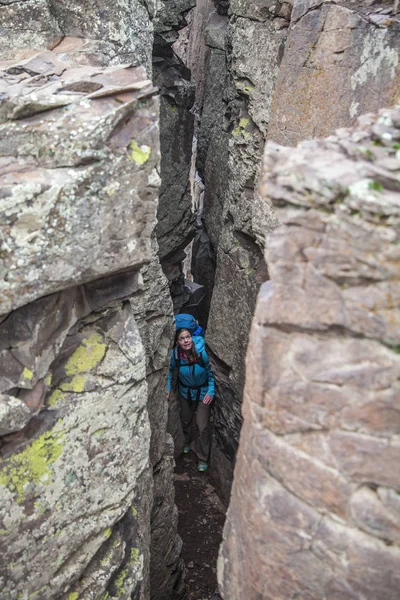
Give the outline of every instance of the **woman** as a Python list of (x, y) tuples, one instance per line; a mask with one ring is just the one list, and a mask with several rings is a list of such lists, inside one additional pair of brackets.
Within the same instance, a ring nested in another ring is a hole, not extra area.
[(204, 349), (204, 343), (202, 338), (195, 338), (201, 341), (203, 347), (196, 350), (196, 346), (189, 329), (180, 329), (176, 332), (175, 341), (175, 346), (171, 354), (167, 391), (167, 398), (170, 394), (174, 375), (177, 374), (178, 384), (178, 393), (182, 426), (185, 438), (185, 446), (183, 452), (187, 454), (190, 450), (189, 446), (191, 439), (191, 426), (194, 413), (196, 413), (196, 421), (199, 431), (195, 452), (199, 460), (198, 471), (203, 472), (207, 471), (210, 446), (208, 421), (209, 423), (210, 406), (214, 396), (214, 379), (210, 368), (208, 356)]

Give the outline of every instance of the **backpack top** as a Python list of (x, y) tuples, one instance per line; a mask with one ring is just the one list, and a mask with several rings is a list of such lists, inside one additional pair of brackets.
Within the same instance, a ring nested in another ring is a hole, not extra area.
[(176, 331), (183, 328), (188, 330), (194, 336), (204, 336), (204, 331), (202, 327), (198, 325), (198, 323), (194, 316), (189, 314), (182, 313), (175, 315), (175, 321)]

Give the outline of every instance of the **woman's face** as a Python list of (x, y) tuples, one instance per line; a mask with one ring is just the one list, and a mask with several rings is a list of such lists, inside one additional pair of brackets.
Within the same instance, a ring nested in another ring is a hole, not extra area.
[(179, 335), (177, 341), (178, 346), (184, 351), (188, 351), (192, 348), (193, 344), (192, 336), (188, 330), (183, 330)]

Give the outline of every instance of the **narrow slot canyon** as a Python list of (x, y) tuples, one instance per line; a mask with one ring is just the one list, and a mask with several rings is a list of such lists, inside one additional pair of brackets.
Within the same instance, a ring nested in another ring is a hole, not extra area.
[[(113, 0), (0, 0), (0, 537), (0, 600), (398, 600), (400, 585), (400, 177), (400, 10), (393, 0)], [(189, 387), (189, 401), (211, 393), (208, 460), (198, 452), (196, 418), (192, 419), (193, 440), (185, 440), (179, 361), (189, 359), (176, 339), (178, 314), (190, 314), (205, 331), (192, 366), (211, 374), (213, 383)], [(169, 393), (168, 376), (180, 381)]]

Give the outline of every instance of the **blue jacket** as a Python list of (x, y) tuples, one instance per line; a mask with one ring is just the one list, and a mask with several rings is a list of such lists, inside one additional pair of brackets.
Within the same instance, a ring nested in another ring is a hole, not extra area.
[[(187, 359), (180, 356), (180, 361), (178, 385), (178, 393), (188, 400), (190, 390), (190, 398), (196, 401), (198, 390), (196, 389), (189, 390), (192, 387), (200, 387), (199, 399), (202, 401), (207, 393), (214, 398), (214, 379), (210, 367), (207, 353), (203, 350), (201, 353), (204, 365), (204, 369), (200, 364), (196, 363), (189, 365)], [(171, 354), (167, 390), (170, 393), (173, 374), (176, 364), (173, 349)]]

